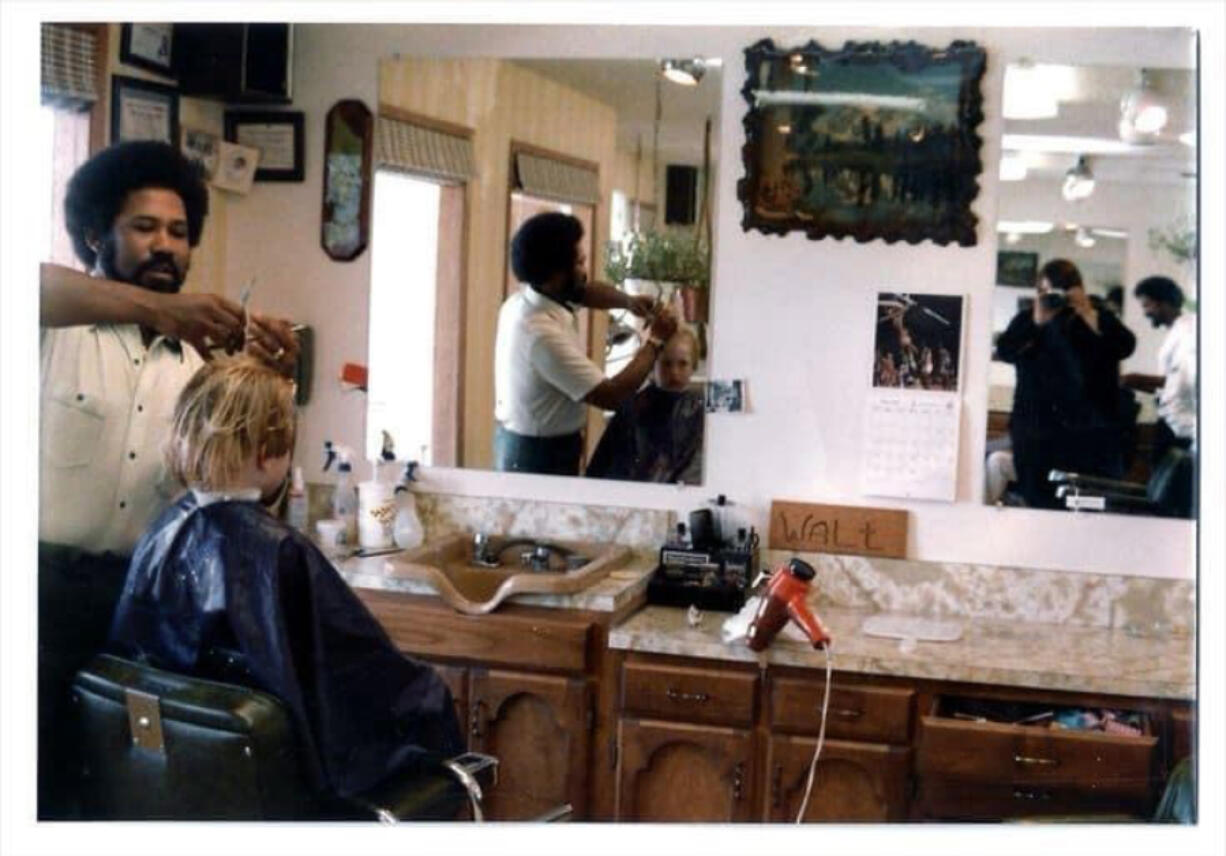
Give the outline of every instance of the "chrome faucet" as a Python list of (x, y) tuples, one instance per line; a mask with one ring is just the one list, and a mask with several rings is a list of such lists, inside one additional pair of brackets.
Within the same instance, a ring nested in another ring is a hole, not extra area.
[(476, 533), (473, 537), (473, 556), (472, 560), (474, 564), (485, 567), (499, 567), (499, 560), (497, 554), (493, 552), (490, 536), (484, 533)]

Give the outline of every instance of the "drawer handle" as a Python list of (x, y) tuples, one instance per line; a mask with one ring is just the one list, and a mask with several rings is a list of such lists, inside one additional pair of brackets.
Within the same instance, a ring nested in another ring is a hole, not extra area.
[(733, 790), (732, 794), (734, 801), (739, 801), (743, 798), (744, 792), (744, 784), (745, 766), (743, 762), (739, 762), (734, 766), (733, 779)]
[(695, 693), (689, 693), (676, 690), (670, 687), (665, 691), (668, 698), (675, 701), (704, 703), (710, 699), (709, 695), (703, 692)]
[(1020, 755), (1014, 755), (1014, 763), (1031, 766), (1057, 766), (1059, 762), (1055, 759)]
[(837, 708), (829, 712), (840, 719), (856, 719), (864, 715), (862, 710), (847, 708)]
[(1050, 792), (1015, 789), (1013, 792), (1013, 798), (1021, 800), (1049, 800), (1051, 796)]

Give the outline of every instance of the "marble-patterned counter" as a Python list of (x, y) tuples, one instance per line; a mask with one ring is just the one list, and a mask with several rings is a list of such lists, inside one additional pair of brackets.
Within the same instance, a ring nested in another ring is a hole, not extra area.
[[(1194, 699), (1196, 694), (1195, 636), (1175, 633), (1149, 636), (1132, 635), (1124, 629), (977, 618), (962, 619), (963, 637), (955, 642), (916, 642), (910, 651), (897, 640), (871, 637), (860, 634), (861, 622), (875, 610), (825, 606), (819, 616), (834, 640), (833, 667), (839, 671), (1069, 691), (1102, 693), (1151, 698)], [(728, 613), (705, 612), (698, 628), (688, 627), (685, 610), (649, 605), (610, 631), (610, 648), (728, 661), (757, 662), (760, 658), (741, 642), (729, 645), (721, 640), (721, 627)], [(825, 655), (785, 629), (763, 655), (766, 663), (825, 669)]]
[[(655, 556), (635, 551), (626, 562), (603, 578), (582, 591), (570, 594), (516, 594), (506, 602), (532, 606), (600, 612), (619, 612), (644, 595), (649, 574), (655, 565)], [(389, 555), (370, 557), (352, 557), (340, 560), (336, 565), (342, 577), (353, 587), (385, 590), (424, 595), (436, 595), (436, 591), (428, 583), (387, 574), (383, 567)]]

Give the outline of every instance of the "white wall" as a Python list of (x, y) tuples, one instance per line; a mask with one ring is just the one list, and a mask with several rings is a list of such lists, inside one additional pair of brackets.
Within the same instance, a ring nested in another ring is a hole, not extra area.
[[(979, 504), (985, 426), (991, 297), (995, 262), (1001, 90), (1004, 66), (1017, 58), (1113, 65), (1125, 57), (1142, 65), (1186, 66), (1190, 60), (1186, 30), (1065, 30), (750, 28), (602, 28), (598, 40), (581, 27), (297, 26), (294, 109), (306, 110), (306, 182), (261, 186), (228, 209), (227, 280), (231, 293), (252, 273), (261, 277), (255, 303), (316, 327), (317, 380), (300, 428), (298, 453), (310, 480), (321, 478), (316, 461), (324, 438), (361, 447), (364, 403), (355, 395), (343, 396), (334, 380), (342, 360), (365, 362), (369, 252), (352, 263), (330, 263), (319, 248), (320, 155), (325, 111), (338, 99), (357, 97), (376, 108), (376, 58), (394, 54), (442, 56), (645, 57), (698, 53), (724, 57), (722, 135), (716, 185), (712, 374), (749, 379), (750, 414), (713, 416), (707, 423), (706, 486), (698, 489), (438, 469), (424, 473), (425, 488), (471, 494), (687, 510), (720, 491), (762, 530), (771, 498), (908, 508), (912, 511), (909, 556), (919, 559), (1173, 577), (1194, 576), (1194, 528), (1186, 522), (992, 508)], [(979, 218), (979, 244), (972, 248), (808, 240), (800, 233), (776, 238), (742, 231), (735, 185), (741, 174), (743, 49), (766, 35), (787, 46), (815, 39), (827, 47), (854, 40), (918, 39), (929, 46), (970, 38), (986, 48), (981, 191), (972, 208)], [(861, 418), (871, 350), (872, 295), (880, 288), (968, 294), (969, 303), (957, 503), (906, 502), (862, 497), (857, 490)]]

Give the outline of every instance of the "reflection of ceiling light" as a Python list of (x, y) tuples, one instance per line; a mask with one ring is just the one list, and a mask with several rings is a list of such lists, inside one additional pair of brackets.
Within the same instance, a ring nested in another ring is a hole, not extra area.
[(1125, 230), (1104, 228), (1099, 227), (1095, 227), (1090, 230), (1096, 236), (1114, 239), (1127, 239), (1129, 233)]
[(1120, 106), (1119, 137), (1126, 142), (1137, 144), (1149, 144), (1155, 142), (1158, 134), (1167, 123), (1168, 110), (1164, 99), (1155, 91), (1150, 73), (1141, 69), (1137, 85), (1123, 96)]
[(1017, 232), (1007, 232), (1005, 239), (1007, 244), (1014, 245), (1020, 242), (1022, 235)]
[(1007, 233), (1030, 234), (1044, 234), (1052, 231), (1054, 227), (1053, 223), (1044, 221), (1014, 221), (1002, 220), (997, 222), (997, 231)]
[(1041, 119), (1057, 117), (1059, 110), (1059, 103), (1051, 88), (1043, 67), (1035, 65), (1031, 60), (1024, 59), (1007, 67), (1005, 73), (1004, 94), (1002, 112), (1005, 119)]
[(1069, 202), (1077, 202), (1088, 198), (1093, 192), (1095, 185), (1094, 177), (1088, 166), (1087, 158), (1083, 155), (1078, 158), (1077, 163), (1066, 172), (1062, 190), (1062, 197)]
[(1078, 227), (1075, 232), (1074, 241), (1079, 247), (1086, 248), (1090, 248), (1094, 246), (1096, 242), (1094, 238), (1085, 227)]
[(1020, 155), (1013, 153), (1003, 155), (1000, 164), (999, 177), (1001, 181), (1020, 181), (1026, 178), (1028, 169), (1025, 161)]
[(1179, 135), (1178, 139), (1183, 144), (1190, 147), (1195, 148), (1197, 144), (1197, 135), (1195, 130), (1189, 130)]
[(690, 59), (665, 59), (660, 61), (660, 72), (666, 79), (679, 84), (690, 86), (697, 85), (705, 73), (706, 65), (703, 59), (698, 58)]
[(777, 126), (777, 131), (781, 134), (790, 134), (792, 130), (791, 124), (782, 123)]
[(925, 99), (907, 96), (890, 96), (856, 92), (817, 92), (754, 90), (753, 95), (756, 106), (793, 105), (813, 106), (817, 105), (832, 106), (841, 106), (846, 105), (923, 112), (927, 106)]

